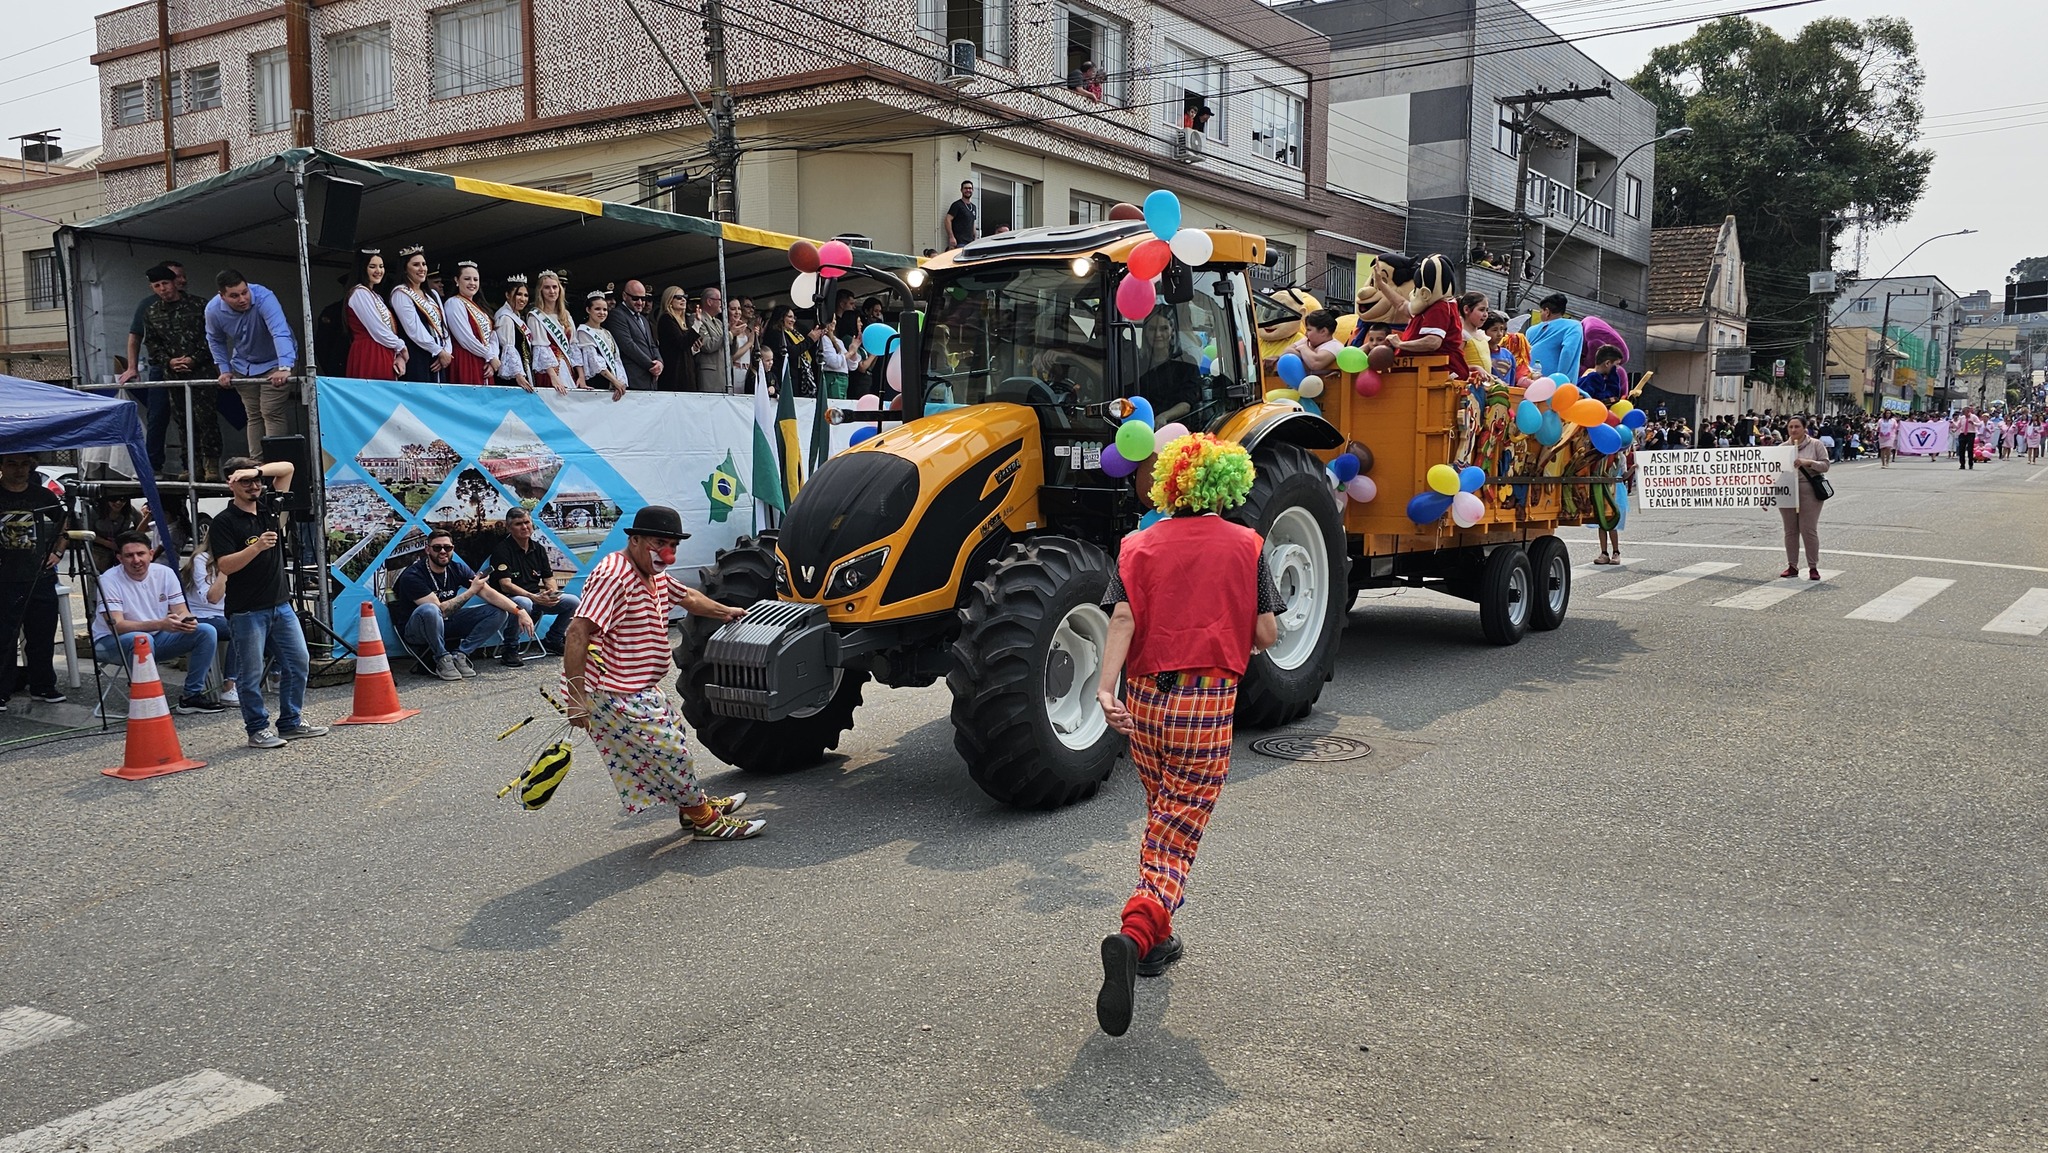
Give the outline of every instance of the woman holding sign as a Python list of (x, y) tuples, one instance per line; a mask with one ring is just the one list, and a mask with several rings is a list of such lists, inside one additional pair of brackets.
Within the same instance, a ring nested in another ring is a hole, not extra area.
[(1824, 498), (1815, 494), (1812, 478), (1829, 471), (1829, 457), (1826, 448), (1816, 439), (1808, 436), (1804, 418), (1792, 415), (1787, 421), (1787, 441), (1795, 450), (1793, 462), (1796, 475), (1797, 509), (1780, 507), (1788, 567), (1780, 574), (1780, 578), (1794, 578), (1798, 576), (1800, 546), (1803, 539), (1809, 569), (1807, 579), (1817, 581), (1822, 578), (1818, 566), (1819, 544), (1818, 521)]

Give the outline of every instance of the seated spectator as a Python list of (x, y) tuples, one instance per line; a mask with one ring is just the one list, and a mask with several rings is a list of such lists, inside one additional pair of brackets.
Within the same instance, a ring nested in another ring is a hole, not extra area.
[(118, 563), (99, 577), (101, 610), (93, 615), (92, 634), (95, 654), (102, 663), (131, 665), (137, 637), (148, 635), (155, 660), (184, 656), (188, 664), (182, 694), (175, 707), (180, 714), (223, 712), (223, 705), (205, 692), (219, 641), (214, 625), (198, 619), (189, 609), (177, 572), (154, 563), (155, 551), (148, 537), (133, 530), (120, 533), (116, 540)]
[(144, 521), (128, 497), (110, 493), (102, 493), (93, 512), (91, 525), (94, 535), (90, 550), (94, 568), (103, 571), (114, 567), (119, 562), (117, 538), (127, 531), (142, 529)]
[(447, 531), (436, 531), (428, 538), (426, 554), (403, 571), (397, 581), (392, 612), (395, 621), (402, 620), (401, 633), (409, 649), (421, 660), (423, 670), (446, 681), (476, 676), (468, 656), (505, 635), (515, 637), (534, 628), (528, 612), (490, 587), (488, 574), (476, 574), (454, 554), (454, 539)]
[[(505, 536), (498, 542), (489, 559), (489, 571), (496, 590), (532, 618), (553, 612), (554, 624), (540, 642), (548, 655), (561, 656), (569, 623), (580, 602), (579, 597), (559, 591), (545, 544), (533, 540), (534, 524), (528, 511), (514, 506), (504, 515)], [(517, 636), (509, 627), (500, 640), (500, 660), (508, 667), (519, 667), (524, 663), (517, 651)]]
[(1604, 345), (1595, 354), (1594, 367), (1583, 374), (1576, 384), (1582, 395), (1610, 405), (1623, 398), (1624, 392), (1620, 374), (1623, 357), (1619, 348), (1613, 345)]

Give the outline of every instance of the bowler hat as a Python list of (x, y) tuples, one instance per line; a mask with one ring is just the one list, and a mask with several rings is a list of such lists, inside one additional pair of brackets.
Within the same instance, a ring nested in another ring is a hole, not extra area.
[(674, 508), (657, 505), (647, 505), (638, 510), (631, 525), (624, 530), (628, 536), (641, 535), (681, 539), (686, 539), (691, 535), (684, 531), (680, 514)]

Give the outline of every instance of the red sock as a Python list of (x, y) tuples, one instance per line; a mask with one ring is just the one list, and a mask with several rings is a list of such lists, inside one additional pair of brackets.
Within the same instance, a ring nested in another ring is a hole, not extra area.
[(1171, 916), (1157, 901), (1147, 894), (1134, 894), (1123, 909), (1121, 932), (1135, 940), (1141, 957), (1171, 936)]

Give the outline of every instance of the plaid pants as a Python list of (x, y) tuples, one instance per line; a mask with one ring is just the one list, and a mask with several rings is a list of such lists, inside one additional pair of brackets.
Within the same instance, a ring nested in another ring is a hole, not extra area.
[(591, 689), (589, 735), (600, 752), (628, 814), (659, 804), (668, 804), (685, 809), (703, 805), (708, 799), (694, 772), (694, 760), (685, 741), (682, 717), (658, 686), (635, 693), (617, 694)]
[(1202, 836), (1227, 775), (1234, 730), (1235, 682), (1199, 687), (1181, 685), (1162, 690), (1146, 675), (1127, 679), (1124, 700), (1136, 727), (1129, 746), (1147, 796), (1147, 821), (1140, 857), (1140, 879), (1133, 897), (1150, 897), (1169, 917), (1183, 902), (1183, 889)]

